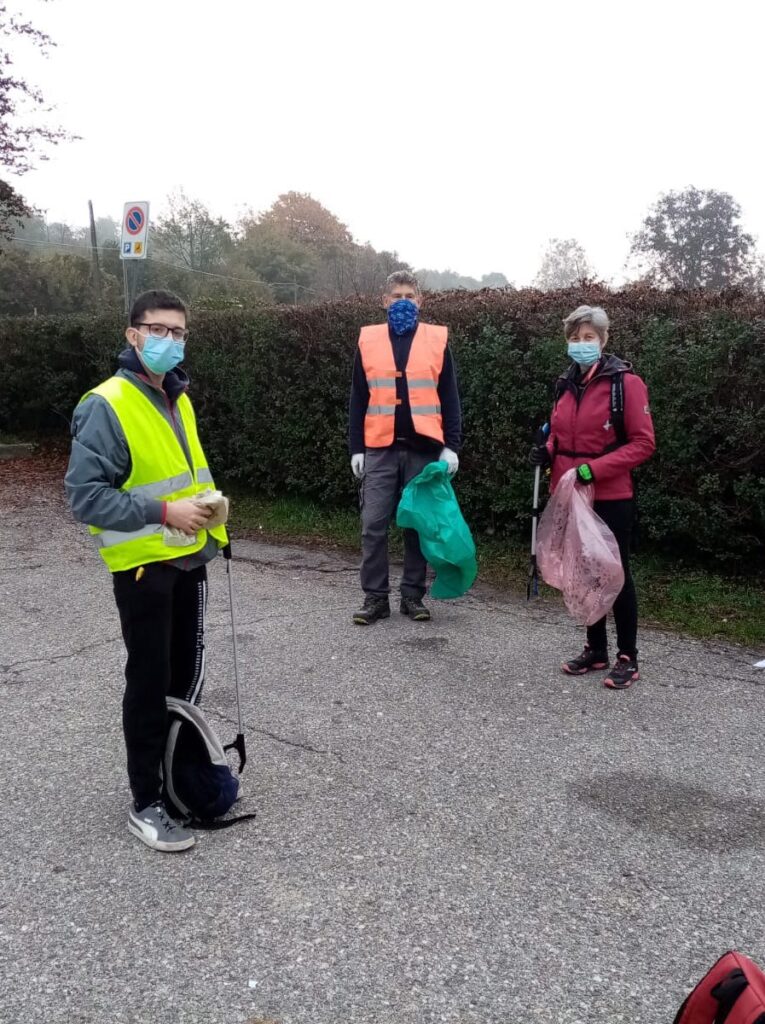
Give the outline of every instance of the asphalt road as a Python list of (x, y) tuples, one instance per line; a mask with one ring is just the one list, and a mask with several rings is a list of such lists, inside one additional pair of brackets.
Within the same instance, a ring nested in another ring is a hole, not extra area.
[[(344, 556), (241, 542), (235, 567), (249, 755), (245, 804), (258, 818), (227, 831), (202, 835), (194, 851), (174, 856), (153, 853), (128, 834), (128, 800), (120, 722), (123, 651), (109, 578), (82, 530), (69, 520), (55, 476), (41, 476), (16, 495), (9, 462), (0, 484), (0, 754), (2, 773), (0, 925), (0, 1021), (29, 1024), (241, 1024), (274, 1020), (286, 1024), (428, 1024), (669, 1022), (689, 986), (730, 946), (765, 961), (765, 779), (762, 726), (765, 674), (752, 669), (753, 654), (646, 632), (641, 638), (643, 681), (624, 694), (559, 674), (559, 659), (579, 650), (579, 632), (555, 606), (532, 605), (481, 588), (461, 602), (435, 605), (432, 624), (414, 624), (398, 616), (367, 630), (349, 622), (359, 594), (355, 565)], [(221, 560), (212, 568), (205, 707), (226, 741), (234, 737), (234, 694), (225, 574)]]

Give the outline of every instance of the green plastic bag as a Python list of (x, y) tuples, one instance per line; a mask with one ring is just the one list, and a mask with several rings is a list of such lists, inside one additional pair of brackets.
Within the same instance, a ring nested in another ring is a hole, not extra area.
[(417, 530), (423, 555), (435, 571), (436, 577), (431, 590), (431, 597), (438, 599), (451, 599), (460, 597), (467, 592), (474, 582), (477, 574), (476, 549), (470, 530), (462, 515), (456, 496), (448, 477), (446, 461), (437, 461), (427, 465), (423, 471), (405, 486), (398, 508), (396, 522), (401, 527)]

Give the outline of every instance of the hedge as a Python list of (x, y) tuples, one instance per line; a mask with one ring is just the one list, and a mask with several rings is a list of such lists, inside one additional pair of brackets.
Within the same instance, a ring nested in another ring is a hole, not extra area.
[[(465, 440), (457, 489), (468, 519), (477, 531), (516, 539), (527, 534), (532, 474), (525, 460), (534, 429), (549, 415), (554, 379), (566, 364), (561, 325), (562, 318), (582, 301), (605, 306), (612, 320), (610, 349), (632, 361), (649, 386), (658, 440), (657, 456), (638, 472), (642, 535), (653, 545), (676, 555), (759, 571), (765, 566), (765, 297), (741, 293), (672, 293), (636, 287), (619, 292), (595, 287), (550, 293), (505, 291), (428, 295), (426, 318), (449, 326), (464, 405)], [(203, 313), (192, 317), (187, 363), (203, 439), (216, 476), (264, 495), (301, 495), (333, 507), (355, 502), (346, 444), (348, 394), (353, 354), (360, 325), (383, 319), (378, 304), (367, 299), (304, 307), (270, 307), (242, 313)], [(111, 372), (124, 327), (118, 317), (80, 316), (0, 320), (0, 355), (4, 361), (0, 389), (0, 431), (13, 434), (62, 432), (81, 393)]]

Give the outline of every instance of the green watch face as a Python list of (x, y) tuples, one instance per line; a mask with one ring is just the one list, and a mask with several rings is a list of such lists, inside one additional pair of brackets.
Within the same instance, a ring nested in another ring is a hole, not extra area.
[(586, 465), (581, 465), (578, 470), (579, 476), (583, 479), (587, 481), (592, 481), (592, 473), (590, 468)]

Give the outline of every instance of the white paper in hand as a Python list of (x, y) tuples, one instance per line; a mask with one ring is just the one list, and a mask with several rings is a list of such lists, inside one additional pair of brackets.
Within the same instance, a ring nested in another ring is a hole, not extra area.
[(211, 509), (211, 515), (205, 525), (205, 529), (212, 529), (226, 524), (228, 518), (229, 506), (229, 500), (218, 490), (210, 490), (201, 493), (195, 496), (194, 501)]
[[(229, 506), (229, 500), (218, 490), (209, 490), (196, 495), (193, 500), (197, 503), (211, 509), (211, 514), (203, 529), (212, 529), (225, 524), (228, 518)], [(167, 546), (176, 547), (184, 547), (193, 545), (197, 543), (197, 534), (189, 535), (179, 528), (165, 525), (163, 529), (163, 541)]]

